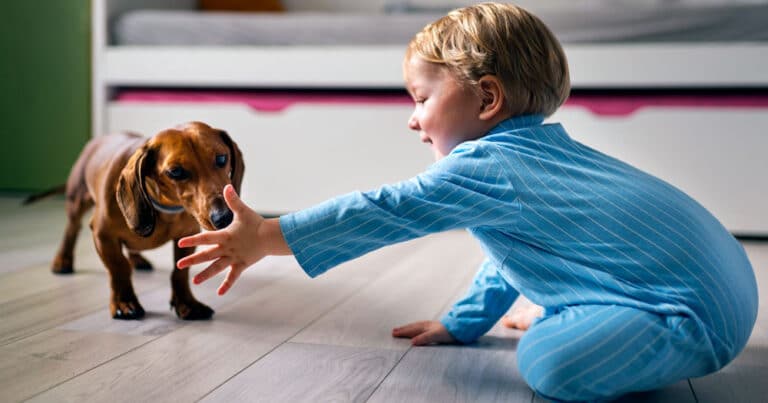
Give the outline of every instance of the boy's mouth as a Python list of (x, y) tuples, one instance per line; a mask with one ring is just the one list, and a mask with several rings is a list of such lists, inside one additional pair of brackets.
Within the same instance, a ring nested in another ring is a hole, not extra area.
[(432, 142), (430, 138), (424, 134), (421, 134), (420, 138), (421, 142), (428, 144), (432, 144)]

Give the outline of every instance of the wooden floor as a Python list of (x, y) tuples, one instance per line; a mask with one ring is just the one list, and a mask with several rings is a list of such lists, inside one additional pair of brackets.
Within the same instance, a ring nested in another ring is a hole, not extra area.
[[(475, 344), (464, 346), (411, 347), (408, 341), (390, 338), (391, 327), (416, 320), (438, 318), (465, 289), (482, 257), (478, 246), (465, 232), (451, 232), (389, 247), (337, 268), (314, 280), (307, 278), (292, 258), (269, 258), (251, 268), (227, 295), (219, 298), (214, 291), (220, 279), (194, 288), (197, 297), (217, 310), (212, 321), (190, 323), (177, 320), (168, 305), (170, 293), (168, 277), (173, 264), (170, 245), (145, 254), (156, 266), (155, 272), (134, 274), (134, 284), (148, 316), (140, 321), (112, 321), (107, 310), (108, 290), (106, 272), (96, 255), (86, 225), (77, 248), (75, 276), (55, 276), (47, 270), (64, 226), (63, 202), (56, 199), (21, 208), (18, 198), (0, 197), (0, 402), (86, 402), (224, 402), (247, 401), (279, 402), (358, 401), (381, 402), (541, 402), (518, 376), (515, 354), (519, 332), (497, 327)], [(675, 384), (661, 390), (627, 396), (621, 401), (704, 402), (768, 402), (768, 309), (762, 308), (748, 348), (736, 361), (716, 374)], [(745, 243), (760, 282), (763, 301), (768, 295), (768, 243)]]

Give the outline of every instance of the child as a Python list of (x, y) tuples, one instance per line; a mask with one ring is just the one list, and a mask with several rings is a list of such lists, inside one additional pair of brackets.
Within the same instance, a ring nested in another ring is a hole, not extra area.
[(740, 244), (699, 204), (669, 184), (572, 140), (561, 125), (542, 123), (566, 100), (570, 85), (565, 55), (555, 37), (539, 19), (520, 8), (504, 4), (484, 3), (456, 10), (421, 30), (409, 44), (403, 65), (406, 87), (417, 104), (408, 124), (433, 151), (437, 161), (423, 173), (412, 179), (367, 192), (354, 192), (275, 219), (264, 219), (241, 202), (230, 185), (223, 192), (236, 217), (228, 228), (181, 239), (179, 246), (217, 245), (178, 261), (179, 268), (206, 261), (214, 262), (193, 279), (198, 284), (231, 266), (218, 292), (223, 295), (245, 269), (267, 255), (292, 255), (312, 278), (337, 265), (378, 248), (440, 231), (466, 227), (479, 241), (487, 255), (467, 293), (440, 321), (421, 321), (392, 330), (395, 337), (411, 337), (413, 345), (475, 341), (502, 317), (520, 293), (545, 309), (518, 343), (517, 358), (521, 376), (540, 396), (562, 400), (588, 400), (612, 398), (628, 392), (646, 390), (716, 371), (734, 358), (744, 347), (757, 316), (757, 289), (751, 266)]

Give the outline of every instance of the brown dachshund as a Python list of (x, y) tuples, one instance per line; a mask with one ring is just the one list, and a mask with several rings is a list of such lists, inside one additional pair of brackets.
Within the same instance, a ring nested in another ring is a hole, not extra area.
[[(68, 220), (62, 243), (52, 265), (53, 273), (73, 273), (73, 251), (83, 216), (90, 208), (94, 208), (90, 225), (96, 249), (109, 273), (111, 289), (110, 312), (115, 319), (139, 319), (146, 313), (136, 297), (131, 280), (132, 269), (151, 269), (151, 265), (137, 252), (158, 247), (174, 239), (174, 262), (194, 252), (194, 248), (178, 248), (177, 239), (200, 232), (201, 227), (211, 231), (228, 226), (234, 217), (222, 197), (223, 186), (231, 182), (239, 193), (244, 170), (243, 155), (227, 133), (199, 122), (191, 122), (173, 129), (165, 130), (148, 139), (137, 134), (119, 134), (96, 137), (87, 144), (72, 169), (66, 186), (29, 198), (30, 202), (58, 191), (66, 193), (66, 209)], [(171, 279), (172, 294), (170, 303), (179, 318), (189, 320), (211, 318), (213, 310), (195, 299), (189, 286), (187, 270), (172, 270)], [(128, 258), (123, 254), (123, 247), (127, 250)]]

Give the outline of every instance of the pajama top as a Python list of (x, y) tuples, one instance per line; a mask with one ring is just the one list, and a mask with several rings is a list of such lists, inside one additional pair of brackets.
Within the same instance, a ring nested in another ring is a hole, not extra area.
[(348, 193), (315, 206), (280, 217), (281, 230), (296, 259), (309, 276), (314, 277), (339, 264), (384, 246), (451, 229), (466, 228), (480, 243), (486, 257), (466, 295), (440, 320), (457, 340), (469, 343), (488, 331), (507, 310), (520, 293), (548, 310), (577, 305), (608, 305), (629, 307), (663, 315), (681, 315), (694, 319), (710, 339), (714, 354), (726, 363), (746, 345), (757, 315), (757, 290), (754, 273), (742, 247), (704, 207), (668, 183), (571, 139), (560, 124), (543, 124), (542, 116), (525, 116), (508, 119), (477, 140), (464, 142), (416, 177), (370, 191)]

